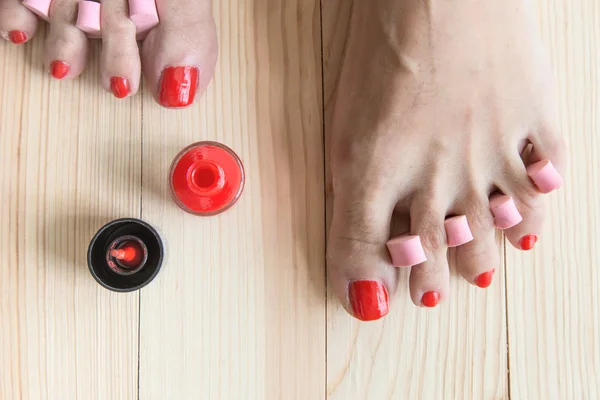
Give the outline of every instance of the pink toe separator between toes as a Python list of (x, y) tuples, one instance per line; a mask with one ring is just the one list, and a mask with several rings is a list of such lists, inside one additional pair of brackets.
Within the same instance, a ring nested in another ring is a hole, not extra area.
[(155, 0), (129, 0), (130, 19), (135, 23), (138, 37), (143, 36), (150, 30), (159, 24), (159, 20)]
[(77, 28), (78, 28), (84, 32), (91, 38), (97, 38), (101, 37), (100, 20), (101, 4), (94, 1), (80, 1), (79, 4), (78, 15), (76, 23)]
[(444, 223), (447, 237), (447, 243), (448, 247), (456, 247), (464, 244), (469, 242), (473, 240), (473, 236), (471, 231), (469, 227), (467, 217), (463, 215), (458, 216), (447, 218)]
[(501, 194), (495, 194), (490, 197), (489, 205), (490, 203), (490, 209), (494, 217), (494, 223), (496, 228), (501, 229), (508, 229), (520, 223), (523, 219), (516, 206), (512, 197)]
[(527, 166), (527, 173), (538, 189), (541, 193), (546, 194), (561, 187), (563, 183), (563, 179), (553, 165), (549, 160), (543, 160)]
[(423, 263), (427, 259), (424, 252), (419, 235), (404, 235), (388, 240), (386, 244), (392, 260), (392, 264), (396, 267), (409, 267)]
[(23, 0), (22, 4), (41, 18), (46, 21), (48, 21), (49, 10), (50, 6), (51, 0)]
[[(142, 40), (151, 29), (158, 25), (159, 21), (155, 0), (129, 0), (130, 18), (136, 26), (136, 36), (137, 40)], [(86, 33), (88, 37), (93, 39), (101, 37), (101, 4), (95, 1), (83, 0), (79, 2), (78, 15), (76, 25), (80, 30)], [(35, 13), (44, 13), (47, 20), (48, 8), (51, 0), (24, 0), (24, 4), (31, 3), (36, 9)]]

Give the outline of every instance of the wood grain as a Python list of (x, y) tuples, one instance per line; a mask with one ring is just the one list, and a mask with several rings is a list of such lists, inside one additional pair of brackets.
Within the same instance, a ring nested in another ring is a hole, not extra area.
[[(214, 2), (221, 50), (215, 78), (201, 102), (185, 111), (163, 110), (145, 93), (119, 101), (99, 88), (97, 47), (86, 71), (78, 80), (57, 82), (42, 70), (43, 28), (32, 42), (19, 47), (0, 41), (0, 355), (0, 399), (333, 399), (600, 399), (600, 271), (596, 265), (596, 249), (600, 247), (599, 77), (600, 6), (595, 0), (538, 0), (540, 29), (549, 48), (556, 75), (560, 124), (569, 144), (571, 163), (565, 187), (548, 197), (548, 221), (535, 251), (523, 254), (506, 247), (505, 265), (488, 291), (476, 290), (454, 275), (451, 285), (452, 301), (433, 311), (416, 309), (408, 299), (406, 274), (387, 318), (378, 323), (360, 324), (348, 316), (325, 284), (325, 193), (330, 207), (331, 190), (324, 176), (323, 122), (328, 128), (345, 44), (352, 2), (344, 0), (235, 1)], [(244, 160), (248, 181), (243, 197), (231, 211), (214, 218), (194, 217), (177, 208), (168, 196), (167, 171), (174, 156), (183, 147), (198, 140), (218, 140), (232, 147)], [(105, 222), (123, 216), (143, 217), (159, 229), (167, 246), (167, 259), (156, 280), (137, 294), (113, 294), (99, 287), (88, 273), (85, 260), (89, 238)]]
[(138, 294), (117, 295), (100, 288), (88, 272), (86, 262), (87, 245), (95, 231), (105, 222), (121, 216), (138, 216), (140, 207), (141, 125), (141, 101), (139, 97), (120, 103), (100, 89), (96, 78), (98, 59), (94, 57), (86, 74), (79, 80), (60, 82), (51, 79), (43, 69), (41, 59), (44, 36), (43, 30), (32, 43), (17, 47), (3, 41), (0, 45), (0, 262), (0, 399), (71, 399), (134, 398), (137, 388)]
[[(220, 41), (220, 56), (215, 78), (204, 98), (190, 110), (178, 111), (160, 109), (149, 96), (144, 96), (143, 141), (143, 217), (161, 229), (168, 244), (168, 260), (158, 279), (141, 293), (140, 399), (325, 399), (325, 303), (323, 166), (319, 7), (316, 1), (277, 1), (255, 0), (244, 3), (222, 1), (215, 9)], [(170, 163), (180, 149), (198, 140), (216, 140), (233, 148), (244, 161), (248, 180), (244, 193), (235, 207), (223, 215), (211, 218), (201, 218), (186, 214), (169, 199), (166, 177)]]
[(600, 34), (600, 5), (595, 1), (579, 1), (539, 0), (538, 5), (541, 32), (550, 52), (555, 72), (558, 95), (559, 120), (563, 135), (568, 143), (570, 164), (565, 186), (547, 197), (547, 222), (534, 252), (521, 253), (509, 248), (507, 252), (507, 288), (509, 335), (511, 399), (600, 399), (600, 272), (597, 261), (597, 252), (600, 247), (600, 157), (600, 119), (599, 74)]

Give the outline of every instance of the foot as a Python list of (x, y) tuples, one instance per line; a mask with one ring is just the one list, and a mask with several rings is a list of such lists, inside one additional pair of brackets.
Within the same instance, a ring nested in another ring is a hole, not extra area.
[[(129, 17), (128, 0), (103, 0), (101, 10), (102, 43), (101, 68), (101, 85), (119, 99), (133, 95), (139, 90), (141, 71), (145, 74), (147, 86), (159, 104), (169, 108), (180, 108), (189, 106), (206, 89), (213, 75), (217, 57), (217, 41), (211, 0), (156, 0), (160, 23), (147, 33), (139, 51), (136, 39), (136, 26)], [(66, 79), (78, 77), (85, 69), (88, 49), (88, 36), (75, 26), (78, 12), (78, 0), (52, 0), (49, 8), (48, 19), (50, 26), (43, 57), (46, 68), (55, 79)], [(0, 0), (0, 34), (6, 39), (17, 45), (21, 45), (33, 37), (39, 24), (38, 17), (18, 0)]]
[[(489, 196), (497, 191), (512, 197), (523, 220), (503, 233), (517, 249), (530, 250), (540, 235), (543, 216), (542, 195), (525, 171), (528, 164), (549, 159), (564, 177), (565, 147), (557, 128), (549, 63), (526, 0), (438, 2), (411, 0), (383, 0), (375, 2), (355, 2), (343, 69), (338, 89), (331, 134), (331, 166), (334, 200), (328, 248), (328, 270), (333, 289), (348, 312), (361, 320), (373, 320), (383, 317), (397, 288), (399, 269), (392, 266), (386, 243), (395, 234), (408, 232), (419, 235), (427, 260), (411, 268), (409, 286), (412, 300), (416, 306), (432, 307), (447, 299), (449, 294), (448, 251), (454, 252), (457, 269), (467, 281), (480, 287), (489, 286), (500, 263)], [(466, 215), (474, 240), (460, 246), (448, 249), (444, 220), (451, 215)]]

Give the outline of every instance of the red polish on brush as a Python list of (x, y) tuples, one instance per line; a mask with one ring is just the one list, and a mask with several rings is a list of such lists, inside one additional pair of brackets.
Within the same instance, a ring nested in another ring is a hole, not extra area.
[(170, 174), (170, 183), (171, 193), (176, 204), (185, 211), (195, 215), (208, 216), (219, 214), (232, 207), (240, 197), (244, 187), (245, 179), (245, 174), (242, 162), (235, 152), (225, 145), (214, 142), (205, 141), (195, 143), (182, 150), (176, 157), (172, 164)]
[(128, 275), (138, 271), (143, 267), (147, 260), (148, 250), (146, 245), (139, 237), (131, 235), (127, 235), (118, 237), (112, 241), (108, 247), (106, 258), (108, 266), (117, 274)]
[(135, 268), (140, 265), (144, 257), (144, 251), (141, 245), (133, 241), (127, 241), (117, 249), (110, 250), (110, 256), (118, 260), (122, 264), (127, 267)]

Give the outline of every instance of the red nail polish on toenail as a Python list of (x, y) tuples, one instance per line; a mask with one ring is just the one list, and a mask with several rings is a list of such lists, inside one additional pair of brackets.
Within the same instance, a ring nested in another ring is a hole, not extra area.
[(388, 297), (388, 293), (384, 284), (378, 281), (363, 280), (352, 282), (349, 286), (349, 298), (353, 313), (356, 318), (362, 321), (371, 321), (379, 319), (386, 315), (389, 310)]
[(68, 73), (70, 68), (69, 65), (61, 61), (53, 61), (51, 64), (50, 72), (52, 76), (53, 77), (57, 79), (62, 79), (67, 76)]
[(111, 90), (114, 96), (120, 99), (127, 97), (129, 95), (130, 91), (129, 83), (127, 79), (122, 77), (112, 77), (110, 80), (111, 86)]
[(425, 293), (424, 293), (421, 300), (422, 305), (426, 307), (430, 307), (431, 308), (436, 306), (437, 305), (440, 298), (440, 294), (438, 292), (434, 291), (430, 291)]
[(8, 37), (10, 41), (14, 44), (20, 44), (24, 43), (27, 39), (27, 37), (25, 33), (21, 31), (15, 30), (8, 32)]
[(534, 247), (537, 242), (538, 238), (536, 235), (532, 234), (528, 235), (523, 236), (519, 242), (521, 249), (526, 251), (530, 250)]
[(163, 70), (160, 83), (159, 100), (160, 104), (166, 107), (175, 108), (185, 107), (191, 105), (194, 101), (198, 80), (198, 69), (194, 67), (182, 66), (168, 67)]
[(474, 279), (474, 283), (479, 287), (482, 288), (486, 288), (490, 286), (492, 282), (494, 273), (495, 273), (495, 269), (490, 270), (479, 275)]

